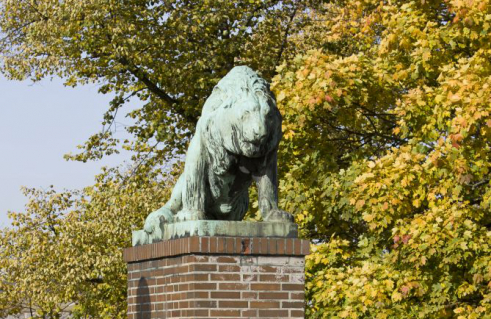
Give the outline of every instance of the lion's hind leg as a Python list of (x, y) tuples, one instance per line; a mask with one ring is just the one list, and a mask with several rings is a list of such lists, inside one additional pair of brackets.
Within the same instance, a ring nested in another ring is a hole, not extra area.
[(249, 194), (247, 190), (243, 192), (237, 196), (233, 203), (233, 207), (231, 211), (228, 216), (228, 220), (235, 221), (242, 221), (246, 214), (248, 210), (249, 204)]

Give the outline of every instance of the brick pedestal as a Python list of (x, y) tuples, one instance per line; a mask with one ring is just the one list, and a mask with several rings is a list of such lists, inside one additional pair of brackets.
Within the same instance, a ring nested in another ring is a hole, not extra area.
[(309, 241), (290, 238), (207, 237), (187, 237), (124, 249), (124, 258), (128, 265), (128, 319), (165, 318), (304, 318), (304, 256), (309, 253)]

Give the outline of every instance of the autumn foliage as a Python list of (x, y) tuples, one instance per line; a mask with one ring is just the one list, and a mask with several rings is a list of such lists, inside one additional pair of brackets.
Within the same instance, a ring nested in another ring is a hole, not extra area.
[[(68, 1), (56, 11), (40, 8), (51, 19), (45, 20), (25, 1), (1, 0), (0, 27), (16, 41), (0, 45), (3, 72), (13, 78), (42, 77), (51, 74), (67, 76), (69, 85), (90, 81), (104, 83), (102, 91), (118, 93), (105, 118), (109, 126), (128, 93), (138, 95), (149, 104), (131, 114), (138, 123), (129, 129), (136, 139), (122, 142), (124, 147), (136, 152), (133, 169), (113, 169), (102, 172), (94, 185), (81, 191), (64, 193), (29, 191), (32, 200), (24, 213), (12, 215), (15, 228), (1, 232), (0, 265), (0, 313), (14, 313), (31, 302), (42, 317), (57, 317), (60, 305), (74, 303), (76, 316), (125, 317), (125, 269), (120, 257), (121, 248), (128, 245), (130, 231), (141, 226), (144, 216), (164, 202), (173, 180), (161, 166), (169, 159), (179, 157), (192, 130), (202, 103), (215, 83), (235, 64), (250, 64), (271, 81), (283, 119), (284, 138), (279, 150), (281, 207), (294, 214), (303, 237), (311, 239), (313, 252), (307, 259), (306, 280), (307, 312), (308, 318), (491, 318), (491, 104), (491, 2), (487, 0), (341, 1), (241, 1), (237, 2), (201, 1), (197, 7), (185, 1), (149, 2), (143, 11), (137, 1), (101, 1), (110, 14), (101, 16), (94, 1)], [(86, 161), (117, 151), (117, 141), (107, 132), (93, 136), (72, 159)], [(40, 16), (39, 30), (21, 19)], [(64, 28), (46, 30), (48, 21)], [(169, 20), (154, 20), (166, 11)], [(169, 41), (157, 44), (154, 35)], [(71, 9), (75, 20), (65, 20)]]
[(285, 120), (285, 140), (282, 149), (283, 163), (290, 163), (282, 180), (283, 205), (295, 214), (305, 236), (319, 240), (308, 260), (307, 287), (309, 314), (311, 318), (484, 318), (491, 316), (491, 213), (490, 209), (491, 53), (489, 30), (491, 21), (491, 4), (487, 1), (333, 1), (316, 17), (322, 24), (308, 29), (309, 41), (298, 40), (311, 46), (312, 50), (283, 65), (274, 86)]

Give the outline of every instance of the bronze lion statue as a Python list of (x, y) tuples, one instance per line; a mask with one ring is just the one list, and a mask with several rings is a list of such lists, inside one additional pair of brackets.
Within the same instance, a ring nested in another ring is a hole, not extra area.
[(150, 238), (160, 236), (160, 223), (170, 223), (191, 220), (225, 220), (238, 221), (242, 220), (247, 211), (249, 202), (248, 189), (253, 180), (257, 183), (259, 200), (259, 209), (265, 221), (292, 222), (292, 216), (288, 213), (278, 209), (277, 184), (277, 150), (282, 135), (281, 128), (282, 118), (268, 83), (254, 72), (251, 68), (244, 66), (237, 66), (221, 79), (205, 103), (193, 137), (187, 151), (184, 170), (173, 190), (170, 200), (161, 208), (151, 213), (146, 219), (144, 229)]

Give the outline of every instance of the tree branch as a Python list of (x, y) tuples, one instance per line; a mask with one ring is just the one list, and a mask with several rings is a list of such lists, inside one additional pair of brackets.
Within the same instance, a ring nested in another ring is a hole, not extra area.
[(128, 71), (144, 84), (145, 84), (149, 91), (151, 92), (161, 99), (169, 105), (174, 107), (170, 110), (181, 116), (187, 122), (193, 125), (195, 125), (198, 119), (195, 115), (189, 114), (179, 101), (168, 94), (149, 78), (147, 74), (141, 69), (131, 63), (125, 58), (121, 56), (118, 60), (121, 64), (125, 66)]
[(167, 103), (171, 105), (178, 102), (177, 100), (173, 98), (160, 88), (153, 82), (149, 78), (145, 73), (145, 72), (136, 66), (132, 65), (125, 57), (119, 58), (119, 62), (125, 66), (129, 72), (137, 78), (148, 87), (149, 90)]
[(290, 14), (289, 18), (289, 22), (288, 22), (286, 27), (285, 32), (282, 43), (280, 47), (275, 65), (278, 66), (281, 60), (282, 56), (287, 44), (288, 38), (292, 24), (293, 20), (295, 17), (298, 10), (298, 6), (295, 6), (294, 11)]

